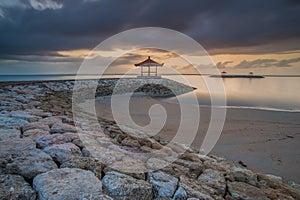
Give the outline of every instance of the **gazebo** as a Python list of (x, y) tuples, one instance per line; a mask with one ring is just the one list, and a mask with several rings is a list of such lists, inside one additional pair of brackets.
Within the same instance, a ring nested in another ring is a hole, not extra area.
[[(162, 67), (164, 63), (161, 64), (151, 59), (149, 55), (148, 57), (149, 58), (139, 63), (135, 64), (136, 67), (141, 67), (141, 72), (140, 77), (159, 77), (157, 71), (157, 67)], [(150, 70), (152, 69), (154, 68), (154, 70)], [(146, 70), (143, 69), (146, 68)]]

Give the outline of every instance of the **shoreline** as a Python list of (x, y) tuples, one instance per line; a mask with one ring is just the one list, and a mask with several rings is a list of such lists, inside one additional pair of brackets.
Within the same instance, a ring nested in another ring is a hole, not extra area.
[[(300, 142), (300, 138), (298, 132), (300, 125), (298, 122), (300, 118), (300, 112), (281, 112), (270, 110), (250, 109), (228, 108), (224, 129), (218, 142), (212, 152), (235, 162), (242, 161), (248, 165), (251, 169), (265, 173), (272, 173), (283, 177), (287, 180), (293, 179), (300, 182), (300, 173), (298, 173), (298, 167), (300, 164), (300, 159), (296, 156), (300, 149), (297, 144)], [(171, 114), (170, 120), (160, 135), (165, 140), (170, 141), (176, 132), (177, 125), (176, 117), (181, 117), (176, 110), (179, 105), (146, 97), (133, 97), (138, 100), (132, 100), (132, 105), (136, 105), (131, 111), (132, 118), (138, 125), (146, 125), (148, 121), (147, 117), (149, 105), (156, 104), (161, 104)], [(200, 119), (198, 135), (195, 139), (194, 145), (199, 149), (205, 133), (209, 125), (210, 111), (210, 107), (200, 107)], [(100, 116), (112, 120), (112, 114), (109, 108), (110, 107), (109, 98), (105, 100), (96, 102), (96, 109)], [(285, 145), (285, 150), (280, 149)], [(278, 150), (276, 145), (281, 146)], [(285, 156), (288, 151), (290, 155)], [(267, 143), (260, 143), (264, 141)], [(146, 107), (144, 110), (142, 107)], [(143, 102), (142, 104), (138, 102)]]

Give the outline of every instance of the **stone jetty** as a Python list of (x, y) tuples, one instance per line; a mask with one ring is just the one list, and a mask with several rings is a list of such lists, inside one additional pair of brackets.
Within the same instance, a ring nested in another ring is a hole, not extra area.
[[(254, 172), (239, 164), (214, 155), (204, 156), (189, 148), (183, 149), (183, 145), (177, 144), (164, 146), (165, 142), (153, 137), (141, 137), (136, 131), (129, 128), (124, 131), (113, 121), (98, 119), (103, 131), (99, 132), (76, 125), (72, 117), (72, 93), (75, 81), (46, 81), (36, 82), (0, 83), (0, 199), (56, 200), (61, 199), (95, 200), (114, 199), (172, 199), (176, 200), (209, 199), (300, 199), (299, 184), (288, 184), (279, 177), (273, 175)], [(99, 81), (95, 96), (111, 95), (116, 84), (121, 84), (117, 93), (122, 93), (130, 91), (139, 84), (141, 85), (135, 91), (140, 94), (154, 96), (169, 96), (194, 90), (193, 88), (165, 79), (142, 80), (128, 79), (118, 83), (118, 79), (105, 79)], [(97, 141), (100, 146), (87, 146), (85, 145)], [(83, 85), (89, 86), (92, 81), (82, 80)], [(179, 153), (182, 149), (187, 150), (183, 153)], [(171, 158), (177, 158), (171, 162)]]

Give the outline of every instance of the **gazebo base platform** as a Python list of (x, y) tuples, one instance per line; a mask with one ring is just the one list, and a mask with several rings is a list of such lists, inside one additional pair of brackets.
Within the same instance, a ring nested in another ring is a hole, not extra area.
[(137, 76), (137, 78), (141, 78), (150, 79), (159, 79), (163, 77), (160, 76)]

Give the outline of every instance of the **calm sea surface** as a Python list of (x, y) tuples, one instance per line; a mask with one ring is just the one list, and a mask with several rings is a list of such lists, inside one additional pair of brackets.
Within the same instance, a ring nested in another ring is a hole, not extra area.
[[(218, 78), (214, 78), (207, 76), (202, 76), (190, 75), (188, 76), (184, 76), (189, 82), (191, 86), (198, 88), (193, 92), (197, 95), (198, 103), (201, 105), (211, 105), (211, 97), (213, 97), (213, 105), (222, 106), (223, 97), (225, 93), (227, 107), (234, 107), (257, 108), (291, 111), (300, 111), (300, 77), (267, 77), (260, 79), (236, 78), (228, 78), (224, 79)], [(76, 75), (0, 75), (0, 82), (13, 81), (23, 81), (46, 80), (63, 80), (74, 79)], [(193, 93), (188, 93), (177, 97), (186, 103), (190, 103)], [(80, 79), (97, 79), (97, 76), (89, 75), (80, 76)], [(163, 76), (181, 82), (182, 82), (179, 76), (173, 75), (175, 76)], [(164, 99), (163, 101), (176, 102), (176, 97)], [(106, 75), (105, 78), (115, 78), (120, 77), (117, 75)]]

